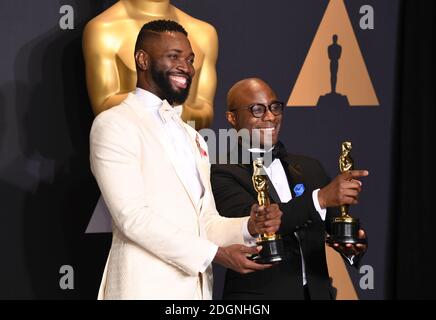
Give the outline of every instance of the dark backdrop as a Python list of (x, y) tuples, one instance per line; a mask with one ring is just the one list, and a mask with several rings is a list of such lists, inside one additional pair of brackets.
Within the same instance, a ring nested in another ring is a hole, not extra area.
[(396, 128), (394, 174), (395, 195), (393, 199), (394, 210), (390, 213), (393, 226), (390, 241), (393, 254), (389, 256), (391, 269), (388, 280), (389, 297), (400, 299), (436, 299), (435, 289), (436, 279), (434, 269), (435, 257), (431, 248), (434, 238), (434, 228), (436, 220), (433, 210), (434, 183), (436, 176), (431, 166), (434, 156), (430, 156), (434, 149), (435, 134), (434, 125), (436, 118), (436, 85), (435, 81), (436, 67), (435, 61), (436, 51), (430, 44), (436, 36), (436, 3), (431, 1), (404, 1), (401, 7), (401, 20), (398, 70), (399, 68), (396, 122)]

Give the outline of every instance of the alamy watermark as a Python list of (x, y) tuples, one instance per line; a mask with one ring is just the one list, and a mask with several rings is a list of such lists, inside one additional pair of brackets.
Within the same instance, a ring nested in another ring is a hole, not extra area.
[(359, 272), (361, 274), (363, 274), (360, 279), (359, 284), (360, 289), (365, 290), (373, 290), (374, 288), (374, 270), (372, 266), (370, 265), (364, 265), (360, 267)]
[(74, 270), (72, 266), (70, 265), (62, 265), (60, 268), (59, 272), (62, 276), (60, 277), (59, 284), (60, 289), (65, 290), (73, 290), (74, 288)]
[[(268, 151), (273, 147), (272, 142), (272, 132), (276, 128), (264, 129), (255, 129), (249, 130), (244, 128), (239, 130), (233, 129), (219, 129), (217, 134), (213, 129), (203, 129), (199, 130), (199, 134), (201, 134), (206, 142), (208, 149), (209, 160), (211, 164), (251, 164), (252, 160), (249, 152), (238, 152), (237, 143), (241, 144), (242, 150), (248, 150), (248, 149), (261, 152), (254, 152), (260, 154), (266, 164), (272, 162), (272, 153)], [(187, 123), (193, 127), (194, 122), (190, 121)]]
[(373, 30), (374, 28), (374, 10), (372, 6), (368, 5), (362, 5), (359, 11), (362, 16), (359, 23), (361, 29), (364, 30)]
[(61, 17), (59, 20), (59, 27), (63, 30), (70, 30), (74, 29), (74, 8), (70, 5), (62, 5), (59, 10), (59, 13), (63, 15)]

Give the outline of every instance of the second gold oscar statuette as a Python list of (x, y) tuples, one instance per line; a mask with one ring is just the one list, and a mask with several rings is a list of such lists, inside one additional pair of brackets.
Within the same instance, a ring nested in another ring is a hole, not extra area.
[[(349, 205), (342, 205), (340, 208), (341, 212), (341, 216), (333, 219), (331, 223), (331, 233), (327, 240), (328, 243), (351, 244), (355, 244), (364, 242), (364, 240), (359, 239), (358, 235), (359, 227), (360, 229), (359, 219), (351, 217), (349, 214)], [(341, 173), (351, 171), (349, 170), (354, 170), (354, 161), (352, 157), (351, 158), (352, 143), (347, 141), (342, 143), (341, 148), (341, 153), (339, 159), (339, 168)]]
[[(263, 264), (275, 263), (283, 261), (285, 259), (285, 255), (283, 241), (279, 234), (274, 233), (272, 234), (264, 234), (259, 236), (256, 242), (258, 245), (262, 246), (262, 250), (252, 258), (255, 262)], [(253, 185), (258, 195), (257, 199), (259, 206), (264, 206), (266, 207), (270, 205), (270, 201), (268, 191), (268, 183), (267, 176), (264, 169), (262, 157), (253, 161), (253, 174), (252, 179)]]

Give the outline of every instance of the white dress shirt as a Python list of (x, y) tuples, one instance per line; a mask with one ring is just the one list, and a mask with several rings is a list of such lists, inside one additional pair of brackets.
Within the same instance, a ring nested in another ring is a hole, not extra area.
[[(265, 171), (274, 187), (282, 203), (287, 203), (292, 200), (292, 195), (285, 171), (281, 162), (279, 159), (275, 159), (269, 166), (264, 166)], [(318, 198), (318, 193), (320, 189), (317, 189), (312, 192), (312, 197), (314, 205), (322, 220), (325, 221), (326, 213), (326, 209), (321, 209)], [(307, 282), (305, 270), (305, 265), (303, 253), (300, 246), (300, 252), (301, 254), (303, 285), (306, 285)], [(265, 153), (265, 150), (261, 149), (254, 148), (249, 150), (250, 152), (261, 153)], [(274, 147), (273, 147), (266, 152), (271, 152)], [(294, 233), (297, 239), (299, 240), (297, 233)]]

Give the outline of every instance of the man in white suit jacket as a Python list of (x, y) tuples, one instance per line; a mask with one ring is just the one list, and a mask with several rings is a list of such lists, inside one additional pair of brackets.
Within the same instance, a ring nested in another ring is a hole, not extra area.
[(280, 211), (254, 207), (250, 217), (230, 219), (219, 216), (216, 210), (210, 184), (210, 168), (207, 145), (200, 135), (180, 119), (181, 106), (177, 106), (185, 101), (194, 72), (193, 63), (194, 56), (185, 30), (175, 22), (159, 20), (145, 24), (139, 35), (135, 49), (135, 58), (138, 78), (136, 91), (132, 93), (120, 104), (100, 114), (94, 121), (90, 136), (90, 152), (91, 168), (113, 219), (113, 238), (99, 293), (99, 299), (212, 299), (212, 261), (242, 273), (246, 273), (266, 269), (271, 265), (260, 265), (248, 260), (247, 255), (257, 253), (261, 248), (244, 246), (258, 233), (271, 233), (278, 230), (282, 213)]

